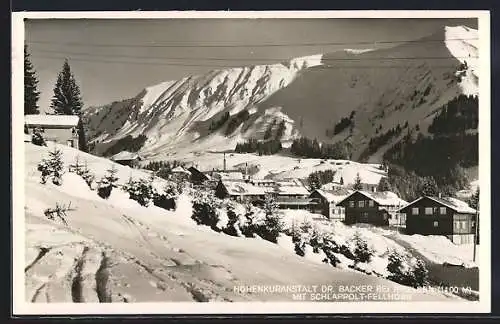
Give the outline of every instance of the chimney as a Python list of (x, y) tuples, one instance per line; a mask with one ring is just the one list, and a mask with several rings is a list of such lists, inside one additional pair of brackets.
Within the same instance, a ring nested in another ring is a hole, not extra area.
[(226, 153), (223, 153), (223, 170), (225, 173), (226, 169)]

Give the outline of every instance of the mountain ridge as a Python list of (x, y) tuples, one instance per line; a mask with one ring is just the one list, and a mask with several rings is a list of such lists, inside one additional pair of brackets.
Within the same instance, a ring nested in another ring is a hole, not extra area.
[[(251, 138), (262, 139), (267, 127), (277, 120), (285, 120), (285, 132), (281, 140), (287, 147), (295, 137), (305, 136), (326, 142), (349, 141), (356, 149), (352, 159), (358, 159), (379, 127), (382, 132), (407, 121), (411, 129), (420, 124), (424, 130), (438, 108), (460, 94), (477, 94), (477, 47), (471, 40), (477, 37), (477, 30), (463, 26), (447, 27), (419, 41), (404, 43), (395, 47), (373, 50), (347, 50), (292, 59), (287, 63), (249, 66), (214, 70), (205, 74), (165, 82), (145, 88), (140, 94), (125, 102), (87, 110), (85, 115), (89, 121), (89, 137), (94, 144), (96, 153), (101, 154), (118, 139), (128, 136), (146, 135), (148, 139), (139, 152), (148, 159), (162, 159), (196, 150), (201, 151), (209, 149), (230, 150), (239, 142)], [(249, 113), (247, 119), (240, 122), (232, 133), (225, 134), (225, 124), (217, 131), (209, 131), (209, 125), (228, 113), (231, 119), (244, 109)], [(349, 115), (352, 111), (356, 111), (353, 128), (328, 137), (327, 130), (333, 127), (340, 119)], [(376, 161), (383, 152), (375, 152), (370, 158)]]

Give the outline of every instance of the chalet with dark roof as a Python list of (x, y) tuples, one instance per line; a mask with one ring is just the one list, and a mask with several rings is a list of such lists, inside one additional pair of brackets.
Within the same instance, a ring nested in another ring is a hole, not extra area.
[(406, 233), (412, 235), (412, 234), (431, 235), (442, 235), (446, 237), (456, 244), (471, 244), (473, 243), (478, 224), (478, 215), (476, 210), (470, 207), (467, 203), (455, 198), (449, 197), (439, 197), (423, 196), (408, 204), (398, 211), (406, 214)]
[(406, 205), (407, 202), (398, 197), (395, 193), (389, 191), (379, 192), (371, 192), (359, 190), (352, 193), (337, 204), (337, 206), (345, 207), (345, 218), (344, 222), (347, 224), (366, 223), (381, 226), (387, 226), (391, 223), (391, 219), (399, 218), (398, 211), (401, 207)]
[(312, 206), (313, 208), (313, 212), (321, 214), (332, 220), (339, 220), (343, 221), (345, 218), (345, 207), (337, 206), (336, 204), (344, 199), (354, 191), (344, 188), (338, 188), (334, 190), (317, 189), (313, 191), (309, 197), (315, 202)]

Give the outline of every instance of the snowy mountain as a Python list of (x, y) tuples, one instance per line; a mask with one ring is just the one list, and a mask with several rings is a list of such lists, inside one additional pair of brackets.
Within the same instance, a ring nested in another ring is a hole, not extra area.
[[(356, 148), (352, 159), (358, 159), (366, 148), (370, 139), (378, 133), (386, 131), (398, 125), (413, 128), (417, 126), (425, 132), (435, 112), (443, 105), (460, 94), (478, 94), (477, 48), (478, 36), (477, 30), (462, 26), (446, 27), (427, 37), (385, 49), (349, 50), (298, 58), (282, 63), (216, 70), (203, 75), (193, 76), (148, 87), (134, 98), (87, 110), (86, 115), (89, 121), (89, 137), (95, 145), (95, 153), (102, 154), (119, 140), (129, 136), (133, 138), (144, 135), (143, 140), (138, 142), (139, 153), (151, 160), (166, 159), (192, 152), (201, 152), (233, 149), (238, 141), (250, 138), (262, 139), (267, 129), (285, 120), (285, 131), (281, 139), (286, 147), (294, 137), (305, 136), (328, 142), (347, 140)], [(341, 119), (350, 116), (353, 111), (352, 125), (335, 134), (331, 131)], [(388, 147), (389, 143), (368, 156), (374, 163)]]

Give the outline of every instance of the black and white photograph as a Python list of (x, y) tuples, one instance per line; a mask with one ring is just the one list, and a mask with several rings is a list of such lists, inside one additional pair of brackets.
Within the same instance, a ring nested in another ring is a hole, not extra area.
[(489, 13), (481, 11), (311, 12), (188, 12), (14, 13), (12, 17), (13, 110), (12, 114), (13, 158), (14, 310), (26, 314), (126, 313), (131, 314), (213, 313), (460, 312), (490, 311), (490, 158)]

